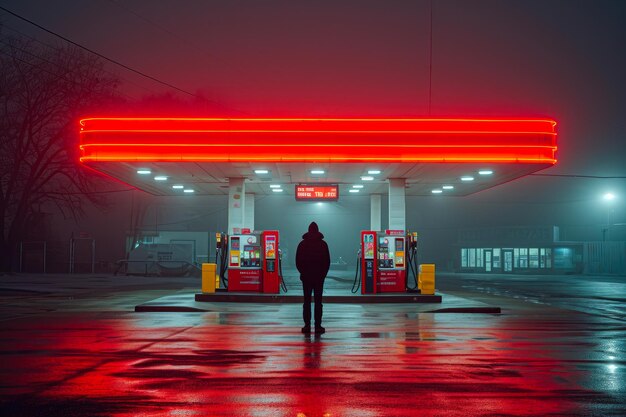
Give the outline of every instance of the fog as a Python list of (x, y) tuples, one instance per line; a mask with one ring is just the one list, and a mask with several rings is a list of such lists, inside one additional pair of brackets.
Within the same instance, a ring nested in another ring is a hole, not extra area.
[[(406, 196), (406, 228), (419, 234), (419, 260), (423, 263), (437, 263), (442, 269), (450, 268), (457, 253), (459, 231), (468, 228), (559, 226), (561, 241), (626, 241), (626, 216), (622, 205), (609, 206), (601, 197), (595, 184), (597, 180), (579, 180), (539, 177), (532, 176), (466, 197), (424, 197)], [(291, 195), (273, 195), (255, 197), (255, 230), (278, 230), (286, 266), (292, 266), (296, 248), (311, 221), (317, 222), (329, 245), (333, 262), (341, 258), (350, 265), (354, 264), (358, 250), (360, 231), (370, 229), (370, 196), (341, 196), (338, 202), (299, 202)], [(211, 240), (211, 246), (207, 255), (214, 259), (213, 232), (227, 232), (227, 196), (158, 197), (135, 191), (135, 205), (141, 198), (146, 208), (142, 229), (146, 234), (157, 234), (164, 231), (195, 232), (206, 232)], [(115, 196), (111, 209), (106, 213), (92, 212), (76, 226), (71, 219), (57, 224), (51, 234), (65, 236), (62, 241), (69, 239), (69, 234), (86, 231), (97, 241), (97, 260), (112, 262), (125, 257), (126, 237), (130, 230), (131, 199), (129, 193)], [(559, 197), (550, 197), (549, 190), (559, 187), (563, 181), (580, 182), (581, 197), (564, 200)], [(381, 207), (382, 230), (388, 228), (388, 199), (383, 195)], [(616, 183), (617, 193), (626, 191)], [(609, 221), (608, 235), (602, 235)]]
[[(406, 228), (420, 232), (420, 259), (445, 264), (454, 252), (460, 228), (559, 225), (561, 241), (625, 241), (626, 205), (626, 58), (626, 1), (534, 1), (464, 0), (432, 1), (432, 61), (429, 56), (430, 1), (382, 2), (377, 1), (265, 2), (219, 2), (191, 1), (185, 3), (136, 1), (127, 7), (168, 29), (168, 33), (109, 2), (64, 2), (64, 6), (51, 8), (49, 2), (31, 0), (12, 5), (15, 11), (125, 63), (188, 90), (205, 92), (211, 99), (234, 110), (237, 115), (262, 116), (342, 117), (447, 116), (550, 117), (558, 121), (558, 164), (540, 173), (561, 177), (530, 176), (463, 198), (437, 196), (407, 197)], [(329, 243), (334, 261), (340, 257), (349, 262), (356, 254), (359, 230), (369, 228), (369, 197), (342, 196), (338, 202), (322, 204), (295, 202), (291, 196), (256, 196), (256, 229), (278, 229), (289, 258), (310, 221), (318, 222)], [(144, 196), (148, 206), (142, 229), (167, 230), (226, 231), (226, 196), (195, 196), (191, 199)], [(125, 238), (130, 226), (130, 192), (110, 194), (111, 209), (103, 214), (91, 209), (79, 223), (63, 219), (50, 207), (54, 224), (49, 238), (64, 242), (72, 232), (86, 231), (98, 240), (98, 259), (113, 261), (125, 257)], [(172, 91), (116, 67), (122, 78), (121, 90), (134, 98)], [(50, 42), (41, 32), (5, 16), (6, 28), (16, 28)], [(600, 197), (608, 190), (619, 196), (610, 207)], [(383, 198), (382, 226), (387, 228), (387, 201)]]

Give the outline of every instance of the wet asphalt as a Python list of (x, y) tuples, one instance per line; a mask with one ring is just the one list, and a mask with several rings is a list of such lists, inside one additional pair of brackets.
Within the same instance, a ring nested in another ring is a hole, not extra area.
[[(326, 304), (324, 312), (326, 335), (301, 335), (301, 305), (224, 304), (219, 311), (186, 313), (134, 313), (134, 305), (199, 285), (197, 278), (30, 275), (0, 276), (0, 415), (21, 416), (391, 416), (626, 416), (626, 335), (625, 312), (626, 277), (548, 276), (438, 274), (437, 287), (444, 292), (502, 306), (502, 314), (421, 313), (412, 305)], [(328, 282), (330, 286), (351, 285), (347, 272)]]

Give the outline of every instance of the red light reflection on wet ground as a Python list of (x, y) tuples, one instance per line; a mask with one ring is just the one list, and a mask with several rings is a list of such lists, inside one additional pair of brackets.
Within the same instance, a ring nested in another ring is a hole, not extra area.
[(393, 313), (370, 307), (334, 305), (326, 309), (328, 333), (319, 338), (300, 335), (298, 306), (264, 307), (249, 306), (246, 311), (218, 313), (164, 313), (57, 315), (45, 318), (12, 320), (2, 326), (0, 410), (24, 415), (82, 415), (143, 416), (198, 415), (225, 416), (394, 416), (423, 415), (451, 416), (480, 415), (586, 415), (591, 410), (622, 412), (619, 400), (624, 394), (623, 384), (614, 393), (593, 389), (587, 385), (589, 371), (578, 366), (594, 347), (589, 345), (593, 334), (580, 331), (580, 323), (571, 316), (539, 322), (519, 316)]

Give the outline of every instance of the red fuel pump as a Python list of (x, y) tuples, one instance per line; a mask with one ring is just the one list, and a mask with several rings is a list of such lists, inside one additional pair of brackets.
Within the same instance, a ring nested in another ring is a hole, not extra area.
[(362, 279), (361, 294), (392, 292), (406, 292), (406, 262), (405, 258), (406, 240), (403, 230), (387, 230), (383, 232), (373, 231), (361, 231), (361, 275)]
[(238, 234), (229, 236), (228, 283), (228, 291), (246, 291), (278, 294), (280, 286), (280, 272), (278, 255), (279, 243), (279, 231), (264, 231)]
[(278, 231), (265, 231), (262, 233), (263, 251), (262, 291), (265, 293), (278, 294), (280, 291), (279, 287), (280, 283), (280, 272), (278, 242), (279, 244), (279, 236)]

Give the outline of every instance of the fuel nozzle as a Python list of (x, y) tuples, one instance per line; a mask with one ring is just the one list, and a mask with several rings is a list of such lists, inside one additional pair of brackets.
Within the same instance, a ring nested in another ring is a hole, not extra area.
[(417, 245), (417, 241), (418, 233), (416, 232), (409, 232), (407, 235), (408, 247), (411, 249), (415, 249)]
[(216, 232), (215, 236), (216, 240), (216, 248), (220, 249), (222, 248), (223, 240), (224, 235), (220, 232)]

